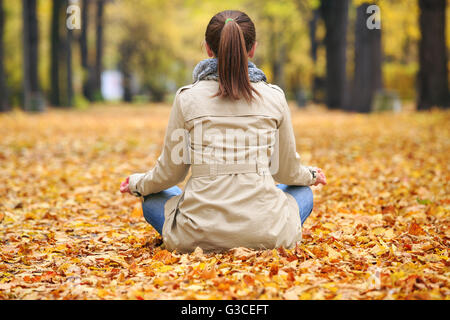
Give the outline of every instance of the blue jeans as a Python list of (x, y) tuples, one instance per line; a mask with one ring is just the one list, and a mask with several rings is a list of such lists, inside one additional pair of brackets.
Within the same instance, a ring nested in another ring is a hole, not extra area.
[[(182, 191), (179, 187), (175, 186), (157, 193), (148, 195), (144, 198), (144, 202), (142, 203), (143, 213), (146, 220), (151, 225), (161, 234), (164, 222), (164, 208), (165, 204), (169, 199), (182, 193)], [(291, 194), (295, 199), (299, 207), (301, 221), (302, 225), (312, 211), (313, 207), (313, 194), (310, 187), (302, 186), (289, 186), (282, 184), (278, 184), (277, 187), (287, 193)]]

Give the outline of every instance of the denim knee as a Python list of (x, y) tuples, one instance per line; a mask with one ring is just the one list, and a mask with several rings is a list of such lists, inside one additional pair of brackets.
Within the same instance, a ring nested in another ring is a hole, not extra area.
[(313, 192), (311, 188), (307, 186), (305, 187), (304, 188), (304, 201), (306, 205), (309, 210), (307, 211), (311, 212), (313, 208), (314, 201)]
[(145, 220), (149, 223), (152, 224), (151, 218), (155, 213), (159, 211), (159, 207), (156, 199), (155, 199), (151, 197), (144, 197), (144, 201), (142, 201), (142, 209)]

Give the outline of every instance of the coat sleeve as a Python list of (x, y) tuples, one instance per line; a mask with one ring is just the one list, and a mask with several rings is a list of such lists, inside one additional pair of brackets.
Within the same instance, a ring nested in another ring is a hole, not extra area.
[[(184, 143), (183, 136), (181, 132), (184, 128), (184, 119), (180, 104), (180, 92), (177, 92), (171, 111), (165, 136), (163, 149), (153, 169), (145, 173), (139, 173), (130, 175), (129, 180), (129, 190), (136, 196), (144, 196), (149, 194), (156, 193), (171, 187), (184, 180), (188, 172), (190, 166), (186, 161), (182, 161), (178, 155), (174, 156), (173, 151), (180, 149), (179, 144)], [(182, 146), (183, 152), (187, 152), (185, 146)]]
[(307, 186), (314, 184), (316, 180), (316, 172), (315, 168), (302, 165), (300, 161), (300, 157), (296, 150), (296, 145), (294, 132), (291, 119), (291, 113), (283, 92), (282, 94), (281, 100), (282, 110), (282, 118), (278, 130), (278, 167), (275, 173), (272, 174), (275, 181), (288, 185)]

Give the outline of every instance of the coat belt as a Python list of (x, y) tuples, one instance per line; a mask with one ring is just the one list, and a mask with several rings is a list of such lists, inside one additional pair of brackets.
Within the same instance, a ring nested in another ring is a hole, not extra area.
[(203, 164), (194, 164), (191, 166), (192, 172), (192, 177), (210, 176), (214, 177), (218, 175), (236, 174), (243, 173), (254, 173), (263, 174), (267, 173), (269, 169), (267, 165), (264, 165), (258, 162), (252, 163), (239, 163), (225, 164), (221, 163)]

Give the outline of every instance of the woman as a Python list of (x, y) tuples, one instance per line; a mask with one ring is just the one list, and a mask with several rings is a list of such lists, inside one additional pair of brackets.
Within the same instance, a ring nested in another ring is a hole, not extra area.
[[(194, 83), (179, 89), (176, 94), (167, 129), (163, 150), (154, 168), (146, 173), (130, 175), (121, 185), (121, 192), (145, 197), (142, 205), (145, 219), (161, 234), (167, 249), (182, 252), (192, 252), (197, 246), (206, 251), (220, 251), (242, 246), (257, 249), (281, 247), (292, 248), (301, 238), (301, 225), (313, 209), (313, 199), (310, 185), (326, 184), (326, 178), (321, 169), (300, 165), (289, 109), (283, 92), (279, 87), (267, 83), (264, 73), (247, 59), (254, 56), (256, 45), (254, 24), (245, 13), (238, 11), (224, 11), (215, 15), (208, 24), (205, 35), (207, 54), (214, 58), (201, 61), (193, 71)], [(183, 191), (174, 185), (184, 180), (190, 167), (193, 172)]]

